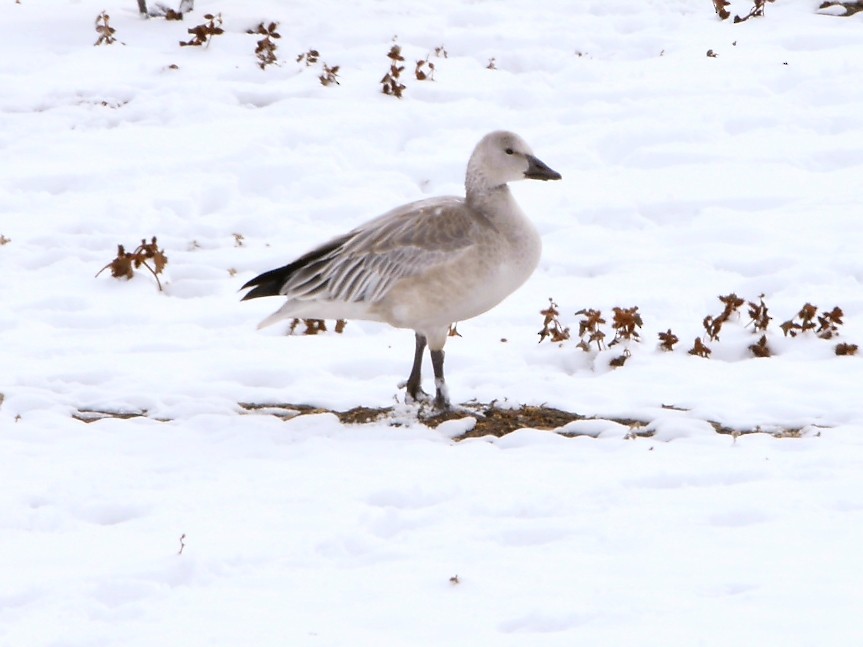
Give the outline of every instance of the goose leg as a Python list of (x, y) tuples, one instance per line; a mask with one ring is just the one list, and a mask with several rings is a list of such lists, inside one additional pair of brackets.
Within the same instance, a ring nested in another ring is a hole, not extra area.
[(414, 360), (410, 375), (406, 383), (407, 397), (413, 401), (420, 401), (428, 398), (428, 394), (423, 391), (421, 387), (421, 369), (423, 356), (427, 341), (426, 337), (416, 332), (416, 344)]
[(430, 352), (435, 379), (436, 392), (435, 401), (435, 406), (441, 409), (449, 409), (451, 405), (444, 377), (443, 365), (444, 363), (444, 352), (441, 348), (440, 350), (431, 350)]

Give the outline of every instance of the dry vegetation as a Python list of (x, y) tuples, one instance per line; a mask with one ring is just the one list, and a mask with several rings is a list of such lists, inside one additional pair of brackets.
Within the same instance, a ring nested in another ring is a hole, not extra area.
[(134, 275), (135, 271), (145, 267), (156, 280), (159, 290), (163, 290), (159, 276), (163, 271), (168, 259), (163, 250), (158, 247), (157, 239), (154, 235), (149, 243), (144, 238), (133, 252), (127, 252), (123, 245), (118, 245), (117, 256), (96, 273), (97, 278), (105, 269), (110, 269), (112, 277), (120, 279), (131, 279)]
[(193, 37), (188, 41), (180, 41), (180, 46), (193, 46), (197, 47), (204, 46), (209, 46), (212, 37), (223, 34), (224, 30), (221, 26), (223, 22), (221, 14), (208, 14), (203, 16), (206, 22), (198, 25), (187, 30)]
[[(318, 78), (321, 84), (325, 86), (335, 85), (339, 85), (338, 76), (340, 65), (331, 66), (326, 63), (322, 63), (322, 72)], [(307, 67), (315, 66), (319, 62), (320, 54), (318, 50), (312, 48), (296, 56), (297, 63), (302, 63)]]
[[(750, 9), (748, 14), (742, 17), (739, 15), (735, 15), (733, 22), (738, 23), (743, 22), (751, 18), (764, 16), (765, 6), (768, 2), (773, 2), (776, 0), (753, 0), (753, 5)], [(729, 18), (731, 14), (727, 7), (731, 4), (729, 0), (713, 0), (714, 10), (721, 20), (725, 20)]]
[[(314, 335), (328, 331), (325, 319), (314, 319), (308, 318), (306, 319), (294, 318), (289, 325), (288, 334), (295, 334), (302, 324), (303, 330), (297, 334), (307, 335)], [(347, 324), (346, 320), (340, 319), (335, 321), (334, 326), (334, 332), (340, 334), (343, 332)]]
[[(276, 31), (279, 23), (274, 21), (262, 22), (257, 27), (249, 29), (247, 33), (263, 36), (256, 43), (255, 54), (258, 66), (262, 69), (278, 64), (276, 41), (282, 36)], [(405, 69), (401, 46), (395, 43), (395, 37), (387, 55), (390, 60), (389, 69), (380, 81), (381, 92), (402, 99), (407, 88), (404, 82), (403, 73)], [(203, 14), (204, 22), (187, 30), (192, 37), (187, 41), (179, 41), (181, 46), (208, 47), (213, 36), (224, 34), (222, 14)], [(181, 0), (178, 9), (174, 9), (160, 2), (155, 2), (149, 9), (145, 0), (137, 0), (139, 9), (143, 17), (159, 17), (169, 20), (183, 20), (194, 8), (194, 0)], [(863, 10), (863, 0), (824, 0), (819, 7), (820, 12), (835, 15), (851, 16)], [(118, 42), (108, 14), (103, 11), (96, 19), (97, 45), (108, 45)], [(429, 53), (425, 58), (415, 60), (414, 77), (419, 81), (435, 80), (436, 67)], [(752, 4), (744, 15), (734, 14), (733, 23), (745, 22), (751, 18), (764, 17), (767, 4), (777, 0), (751, 0)], [(323, 86), (338, 85), (340, 66), (323, 64), (322, 72), (318, 78)], [(730, 0), (712, 0), (714, 11), (722, 21), (732, 17)], [(297, 57), (297, 61), (312, 65), (317, 63), (319, 55), (315, 49), (311, 49)], [(448, 53), (443, 44), (433, 48), (434, 57), (447, 59)], [(497, 69), (496, 58), (490, 57), (485, 67), (491, 70)], [(713, 49), (708, 49), (706, 55), (714, 59), (719, 54)], [(842, 9), (840, 15), (831, 9)], [(584, 52), (575, 52), (579, 56), (583, 56)], [(179, 69), (175, 64), (170, 69)]]
[(318, 77), (321, 84), (325, 86), (329, 86), (333, 84), (339, 85), (338, 74), (340, 66), (330, 66), (323, 62), (322, 69), (322, 73)]
[(269, 65), (273, 65), (277, 63), (278, 59), (276, 55), (276, 51), (278, 47), (275, 41), (282, 37), (277, 31), (279, 23), (275, 22), (270, 22), (266, 24), (262, 21), (256, 28), (248, 30), (247, 34), (260, 35), (264, 37), (257, 41), (255, 52), (259, 67), (263, 70)]
[[(768, 330), (772, 319), (763, 294), (756, 300), (748, 301), (731, 293), (718, 297), (723, 309), (718, 315), (706, 315), (702, 321), (704, 336), (696, 337), (688, 354), (708, 358), (713, 353), (708, 343), (719, 342), (724, 325), (741, 320), (741, 308), (746, 304), (749, 320), (744, 326), (760, 337), (747, 346), (753, 357), (769, 357), (774, 354), (768, 343)], [(637, 306), (629, 308), (614, 307), (610, 331), (601, 310), (590, 308), (579, 309), (575, 314), (582, 316), (578, 323), (578, 341), (576, 347), (586, 352), (598, 352), (619, 344), (624, 344), (624, 352), (609, 362), (612, 367), (622, 366), (630, 356), (629, 345), (641, 341), (639, 330), (644, 326)], [(806, 303), (796, 315), (779, 326), (786, 338), (810, 333), (821, 339), (830, 340), (839, 335), (844, 313), (838, 305), (828, 311), (819, 312), (818, 306)], [(539, 332), (540, 342), (547, 339), (561, 344), (571, 338), (570, 328), (561, 324), (558, 306), (553, 299), (549, 299), (549, 306), (539, 312), (543, 317), (543, 327)], [(658, 333), (659, 349), (672, 352), (680, 338), (670, 330)], [(852, 355), (857, 353), (857, 345), (841, 342), (835, 348), (836, 355)], [(613, 332), (612, 341), (606, 343), (609, 332)]]
[(390, 65), (389, 69), (380, 82), (382, 85), (382, 93), (394, 96), (401, 99), (406, 87), (400, 80), (401, 74), (405, 69), (404, 65), (399, 65), (405, 60), (401, 53), (401, 47), (394, 42), (386, 56), (390, 59)]
[(110, 26), (110, 16), (103, 10), (97, 17), (95, 21), (95, 29), (98, 35), (97, 41), (94, 44), (94, 46), (106, 45), (110, 45), (116, 42), (119, 42), (114, 35), (116, 33), (116, 29)]
[[(431, 56), (431, 53), (423, 59), (416, 61), (415, 76), (419, 81), (428, 80), (434, 80), (435, 64), (429, 60)], [(442, 44), (434, 48), (434, 55), (439, 58), (441, 57), (446, 58), (448, 57), (448, 53)]]
[(570, 339), (570, 333), (569, 328), (562, 325), (559, 320), (559, 314), (558, 307), (552, 298), (549, 298), (549, 307), (539, 312), (544, 316), (543, 327), (537, 334), (540, 336), (539, 343), (548, 338), (553, 342), (561, 342)]

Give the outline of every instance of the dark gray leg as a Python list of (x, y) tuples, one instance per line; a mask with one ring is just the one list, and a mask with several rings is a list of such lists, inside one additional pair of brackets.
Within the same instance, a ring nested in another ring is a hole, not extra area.
[(450, 409), (450, 402), (444, 376), (443, 366), (444, 362), (444, 351), (442, 350), (431, 350), (430, 352), (435, 379), (436, 392), (435, 401), (435, 406), (442, 409)]
[(406, 383), (406, 388), (408, 397), (415, 401), (426, 399), (428, 394), (423, 391), (421, 387), (421, 369), (423, 356), (427, 342), (426, 337), (416, 332), (416, 344), (414, 360), (410, 375)]

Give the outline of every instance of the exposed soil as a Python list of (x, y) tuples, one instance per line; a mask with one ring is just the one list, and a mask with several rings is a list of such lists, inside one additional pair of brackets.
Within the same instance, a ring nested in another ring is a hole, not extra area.
[[(583, 415), (548, 407), (524, 406), (516, 408), (500, 408), (493, 404), (472, 403), (466, 406), (446, 411), (426, 410), (421, 407), (418, 412), (417, 417), (424, 425), (434, 428), (446, 421), (472, 416), (476, 419), (475, 427), (456, 439), (489, 435), (499, 437), (518, 429), (527, 428), (546, 430), (555, 430), (574, 420), (586, 419)], [(264, 405), (245, 403), (240, 404), (245, 410), (271, 414), (287, 418), (305, 414), (327, 412), (335, 414), (343, 424), (362, 424), (389, 419), (391, 425), (398, 426), (405, 423), (395, 413), (392, 407), (378, 408), (358, 407), (342, 412), (291, 404)]]
[[(497, 437), (525, 428), (554, 431), (573, 421), (591, 419), (593, 417), (549, 407), (524, 405), (513, 408), (500, 407), (494, 403), (472, 403), (450, 411), (440, 411), (420, 408), (415, 418), (433, 429), (445, 421), (472, 416), (477, 420), (475, 426), (454, 440), (491, 435)], [(321, 413), (333, 413), (343, 424), (363, 424), (387, 420), (391, 426), (402, 426), (407, 422), (404, 416), (399, 416), (393, 407), (374, 408), (358, 407), (344, 411), (335, 411), (308, 405), (287, 403), (239, 403), (242, 410), (248, 413), (272, 415), (285, 419), (290, 419), (298, 416)], [(84, 422), (92, 422), (106, 418), (128, 419), (148, 416), (148, 411), (115, 411), (84, 409), (74, 412), (73, 417)], [(602, 418), (630, 428), (631, 437), (647, 437), (653, 435), (646, 421), (624, 418)], [(716, 422), (709, 421), (717, 432), (734, 436), (765, 431), (758, 427), (747, 429), (733, 429)], [(803, 431), (800, 427), (769, 431), (776, 437), (800, 437)]]

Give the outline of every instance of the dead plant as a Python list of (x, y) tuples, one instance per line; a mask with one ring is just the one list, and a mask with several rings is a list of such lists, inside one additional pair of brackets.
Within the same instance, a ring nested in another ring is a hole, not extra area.
[(748, 303), (749, 308), (748, 313), (751, 318), (750, 322), (753, 326), (755, 331), (766, 331), (769, 323), (772, 319), (768, 314), (768, 309), (764, 301), (765, 294), (761, 294), (759, 297), (759, 302), (757, 303), (750, 301)]
[(835, 354), (838, 356), (852, 355), (856, 355), (858, 348), (857, 344), (839, 343), (835, 348)]
[(318, 77), (322, 85), (327, 86), (334, 84), (339, 85), (338, 74), (340, 66), (336, 65), (331, 67), (324, 63), (323, 66), (323, 73)]
[[(313, 319), (309, 318), (305, 319), (295, 318), (290, 322), (288, 334), (294, 334), (300, 323), (304, 325), (303, 335), (314, 335), (328, 331), (325, 320), (321, 319)], [(335, 321), (334, 331), (339, 334), (343, 332), (347, 323), (346, 320), (339, 319)]]
[(678, 343), (679, 339), (669, 328), (666, 332), (662, 332), (658, 333), (658, 337), (660, 341), (660, 348), (665, 351), (673, 351), (674, 345)]
[(400, 76), (404, 69), (404, 65), (398, 65), (405, 60), (401, 53), (401, 47), (394, 43), (391, 47), (387, 55), (390, 60), (390, 67), (388, 71), (381, 80), (382, 88), (382, 93), (394, 96), (401, 99), (406, 87), (400, 80)]
[(269, 65), (277, 64), (278, 59), (275, 52), (278, 48), (275, 40), (280, 39), (281, 35), (277, 31), (279, 23), (275, 22), (266, 23), (262, 22), (256, 28), (247, 31), (248, 34), (262, 35), (262, 39), (257, 41), (255, 52), (259, 67), (263, 70)]
[(729, 0), (713, 0), (714, 8), (717, 15), (719, 16), (722, 21), (730, 17), (730, 12), (726, 9), (730, 4)]
[(597, 350), (602, 350), (605, 344), (604, 340), (607, 335), (598, 327), (602, 324), (606, 324), (606, 320), (602, 316), (601, 311), (592, 309), (581, 309), (574, 314), (579, 315), (583, 315), (583, 319), (579, 321), (579, 336), (580, 340), (577, 346), (586, 352), (592, 350), (592, 344), (596, 344)]
[(622, 342), (635, 341), (640, 341), (640, 336), (637, 329), (643, 327), (643, 322), (641, 316), (638, 312), (638, 306), (628, 308), (613, 307), (613, 312), (612, 325), (616, 334), (608, 346), (612, 346)]
[(693, 348), (688, 351), (689, 354), (705, 358), (709, 358), (710, 354), (712, 353), (711, 349), (704, 344), (700, 337), (695, 337)]
[(310, 49), (298, 55), (296, 59), (297, 62), (304, 62), (307, 67), (314, 65), (318, 60), (320, 55), (318, 51), (314, 49)]
[(767, 2), (773, 2), (776, 0), (753, 0), (753, 6), (747, 15), (743, 17), (735, 15), (733, 22), (736, 24), (747, 20), (754, 17), (763, 17), (764, 15), (765, 7)]
[(104, 266), (95, 276), (98, 277), (104, 270), (110, 269), (112, 277), (131, 279), (134, 275), (135, 270), (144, 267), (153, 275), (160, 291), (164, 290), (159, 277), (168, 261), (164, 251), (159, 249), (157, 239), (154, 235), (149, 243), (144, 238), (133, 252), (127, 252), (123, 245), (118, 245), (116, 258)]
[(204, 46), (209, 46), (212, 36), (224, 34), (224, 30), (221, 26), (223, 22), (221, 13), (213, 15), (208, 13), (202, 16), (207, 22), (201, 24), (187, 30), (194, 37), (187, 41), (180, 41), (180, 46), (193, 46), (197, 47)]
[(418, 60), (416, 63), (415, 76), (419, 81), (428, 80), (434, 81), (435, 64), (429, 61), (428, 55), (425, 59)]
[(549, 305), (546, 309), (539, 311), (544, 317), (542, 330), (538, 332), (540, 343), (547, 338), (554, 342), (562, 342), (570, 338), (570, 333), (569, 328), (563, 327), (559, 320), (559, 314), (558, 307), (552, 298), (549, 298)]
[(114, 35), (116, 31), (113, 27), (110, 26), (110, 16), (103, 10), (97, 17), (95, 21), (95, 30), (99, 36), (93, 46), (110, 45), (118, 41)]

